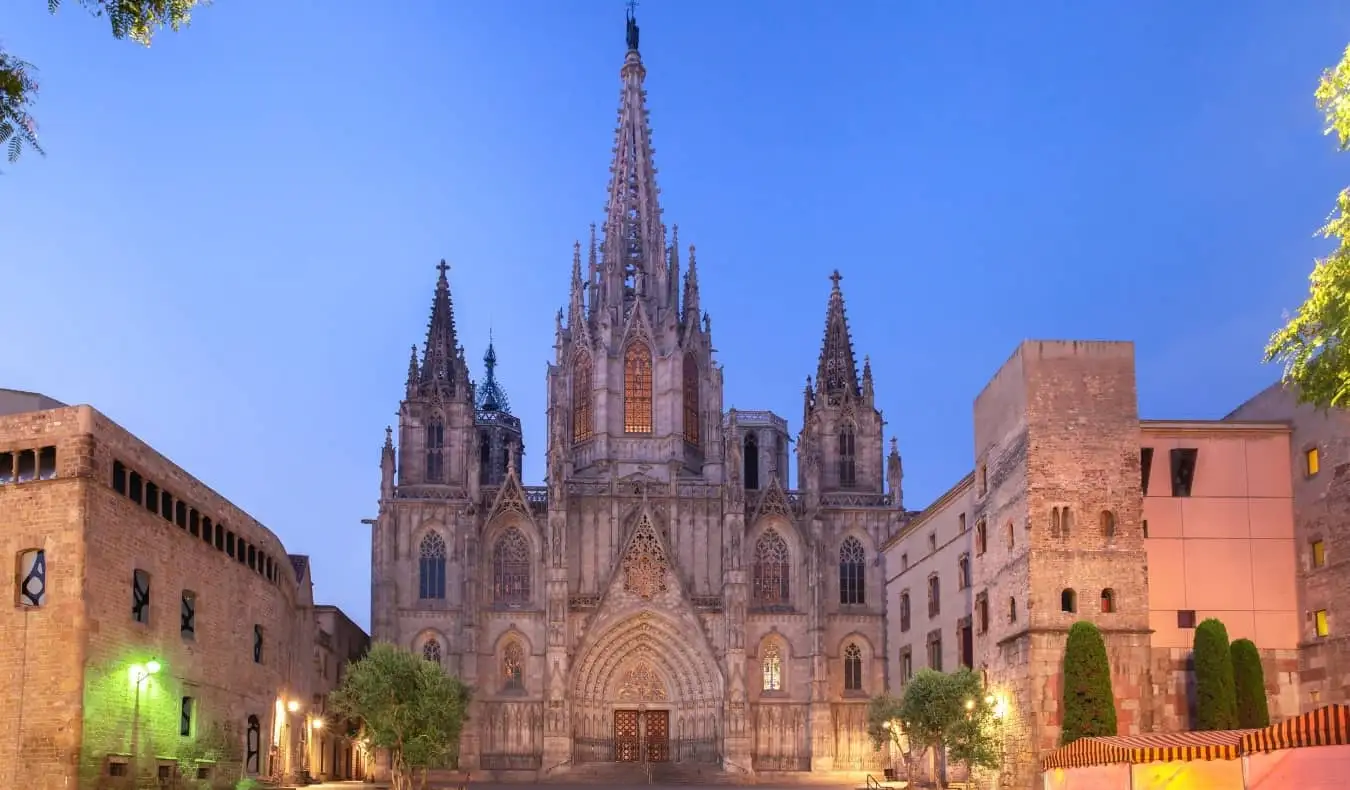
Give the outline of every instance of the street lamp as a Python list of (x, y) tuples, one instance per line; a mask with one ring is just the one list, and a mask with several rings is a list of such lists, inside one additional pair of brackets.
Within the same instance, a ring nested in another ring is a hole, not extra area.
[(287, 702), (286, 706), (287, 710), (291, 713), (296, 713), (300, 709), (300, 705), (299, 701), (293, 699)]

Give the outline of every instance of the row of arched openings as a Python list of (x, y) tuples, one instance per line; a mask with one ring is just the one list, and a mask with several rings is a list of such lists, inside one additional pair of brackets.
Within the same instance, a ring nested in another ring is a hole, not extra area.
[[(502, 532), (493, 545), (491, 553), (492, 583), (492, 602), (506, 604), (523, 604), (531, 599), (531, 565), (529, 540), (517, 527), (511, 527)], [(429, 532), (422, 539), (419, 546), (418, 583), (419, 599), (428, 600), (445, 599), (448, 552), (444, 538), (438, 532)]]
[[(790, 554), (786, 540), (775, 528), (765, 530), (757, 540), (752, 563), (752, 584), (751, 597), (752, 605), (759, 609), (790, 608)], [(866, 549), (856, 537), (848, 535), (839, 547), (839, 591), (841, 604), (856, 605), (866, 603)]]
[[(1071, 537), (1074, 524), (1074, 515), (1072, 509), (1068, 506), (1059, 506), (1051, 508), (1050, 523), (1051, 537), (1067, 539)], [(1102, 537), (1110, 539), (1116, 537), (1117, 521), (1115, 514), (1110, 509), (1104, 509), (1099, 514), (1098, 520), (1100, 533)]]
[[(651, 350), (644, 342), (634, 340), (625, 348), (623, 360), (624, 430), (625, 434), (650, 434), (653, 430), (653, 371)], [(581, 352), (574, 359), (572, 367), (572, 425), (574, 442), (583, 442), (594, 436), (594, 365), (589, 353)], [(687, 443), (696, 446), (701, 442), (700, 370), (693, 353), (686, 353), (683, 360), (682, 375), (683, 408), (682, 413), (683, 435)]]
[[(784, 690), (784, 658), (782, 649), (777, 642), (771, 642), (763, 649), (761, 657), (761, 689), (766, 692), (779, 692)], [(842, 651), (841, 664), (845, 691), (863, 691), (863, 652), (856, 642), (849, 642)]]
[[(1077, 613), (1079, 604), (1076, 591), (1070, 588), (1066, 588), (1061, 593), (1061, 611), (1067, 613)], [(1116, 595), (1113, 589), (1106, 588), (1100, 591), (1099, 604), (1101, 613), (1114, 613), (1116, 609)]]

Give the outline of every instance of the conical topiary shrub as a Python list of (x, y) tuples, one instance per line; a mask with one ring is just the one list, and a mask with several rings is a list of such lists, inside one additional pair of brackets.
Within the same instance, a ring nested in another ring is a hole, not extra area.
[(1193, 730), (1225, 730), (1238, 728), (1237, 707), (1233, 666), (1226, 629), (1222, 622), (1212, 617), (1204, 621), (1196, 628), (1193, 657), (1196, 683), (1196, 714)]
[(1102, 636), (1095, 625), (1084, 620), (1073, 624), (1068, 634), (1062, 674), (1063, 697), (1062, 702), (1063, 716), (1060, 743), (1067, 744), (1081, 737), (1117, 735), (1117, 718), (1111, 681), (1108, 657)]
[(1267, 697), (1264, 685), (1264, 673), (1257, 648), (1251, 640), (1242, 639), (1232, 642), (1230, 651), (1235, 683), (1235, 697), (1238, 726), (1242, 728), (1259, 728), (1269, 726), (1270, 722)]

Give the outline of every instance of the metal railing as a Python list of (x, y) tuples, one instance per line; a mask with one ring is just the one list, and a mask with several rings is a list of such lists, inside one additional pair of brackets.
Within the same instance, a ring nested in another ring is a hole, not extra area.
[(613, 739), (574, 738), (572, 762), (575, 765), (603, 762), (638, 763), (681, 763), (715, 765), (720, 763), (721, 757), (719, 741), (715, 738), (697, 739), (680, 738), (670, 739), (652, 739), (634, 737)]

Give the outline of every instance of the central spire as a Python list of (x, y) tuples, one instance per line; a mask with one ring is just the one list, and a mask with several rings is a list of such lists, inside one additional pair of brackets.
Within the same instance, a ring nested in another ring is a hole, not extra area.
[(855, 357), (846, 315), (840, 283), (842, 276), (837, 269), (831, 274), (832, 287), (827, 308), (824, 337), (818, 365), (817, 385), (831, 401), (842, 398), (859, 397), (861, 393)]
[(635, 16), (635, 3), (630, 3), (627, 13), (627, 51), (621, 73), (622, 83), (602, 251), (604, 301), (610, 304), (629, 303), (638, 298), (655, 297), (661, 307), (666, 307), (671, 293), (666, 257), (665, 230), (662, 223), (645, 92), (643, 85), (645, 71), (638, 48), (639, 31)]

